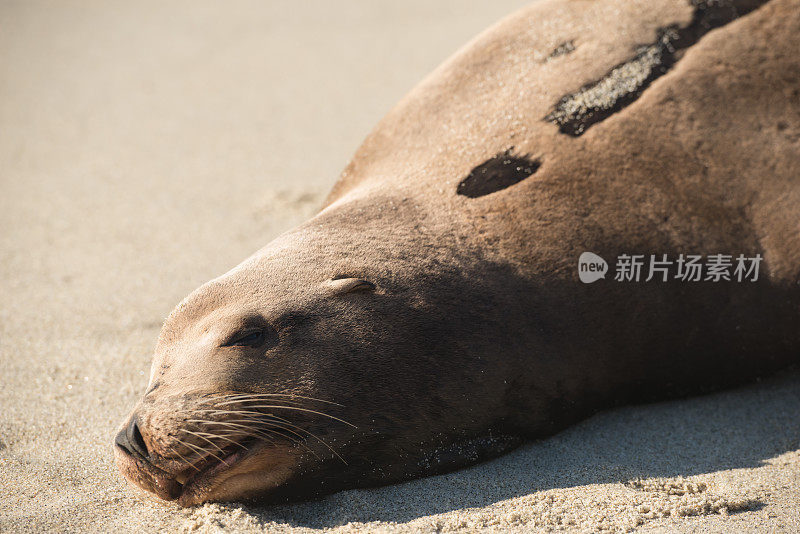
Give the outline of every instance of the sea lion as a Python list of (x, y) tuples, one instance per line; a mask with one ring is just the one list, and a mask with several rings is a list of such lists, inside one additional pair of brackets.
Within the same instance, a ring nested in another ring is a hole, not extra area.
[[(148, 389), (115, 438), (115, 460), (126, 478), (161, 498), (188, 505), (215, 500), (304, 498), (346, 488), (388, 483), (456, 468), (506, 451), (524, 439), (541, 438), (609, 406), (700, 392), (740, 383), (797, 362), (800, 354), (800, 60), (796, 49), (800, 12), (797, 1), (543, 0), (498, 23), (448, 60), (391, 110), (362, 144), (316, 217), (279, 237), (229, 272), (195, 290), (168, 317), (158, 339)], [(745, 276), (685, 278), (672, 270), (636, 280), (618, 267), (639, 256), (675, 264), (693, 257), (752, 258)], [(592, 269), (601, 279), (582, 281), (577, 261), (588, 251)]]

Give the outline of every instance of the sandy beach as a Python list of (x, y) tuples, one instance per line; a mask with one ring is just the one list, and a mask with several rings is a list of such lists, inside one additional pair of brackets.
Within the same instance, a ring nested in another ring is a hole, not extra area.
[(162, 322), (173, 306), (198, 285), (224, 272), (281, 233), (312, 215), (365, 135), (387, 110), (425, 75), (478, 32), (524, 4), (526, 0), (349, 1), (191, 2), (48, 2), (0, 1), (0, 370), (0, 532), (202, 532), (421, 531), (800, 532), (800, 375), (796, 370), (744, 388), (691, 399), (621, 409), (600, 414), (552, 438), (524, 446), (499, 459), (454, 473), (382, 488), (343, 492), (315, 502), (281, 506), (206, 505), (189, 510), (158, 502), (126, 484), (113, 465), (111, 442), (115, 430), (146, 386), (152, 352)]

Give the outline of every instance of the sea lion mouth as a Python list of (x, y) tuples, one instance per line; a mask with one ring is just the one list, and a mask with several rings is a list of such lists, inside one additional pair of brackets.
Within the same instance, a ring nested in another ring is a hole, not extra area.
[(312, 401), (333, 406), (341, 406), (333, 402), (285, 394), (247, 393), (228, 393), (193, 397), (177, 396), (145, 401), (133, 414), (114, 439), (116, 463), (123, 476), (135, 485), (165, 500), (188, 506), (210, 501), (226, 501), (250, 498), (256, 493), (271, 491), (290, 478), (297, 469), (333, 457), (344, 460), (320, 435), (313, 423), (314, 419), (331, 420), (349, 427), (354, 425), (325, 412), (319, 406), (305, 407)]
[[(179, 471), (160, 467), (147, 458), (118, 446), (114, 449), (117, 463), (125, 478), (141, 488), (156, 495), (160, 499), (174, 501), (183, 506), (189, 506), (201, 503), (207, 500), (207, 494), (230, 476), (247, 474), (247, 470), (235, 470), (245, 461), (266, 449), (265, 445), (253, 439), (246, 439), (184, 465)], [(168, 459), (160, 463), (172, 463)]]
[[(254, 456), (265, 449), (264, 445), (258, 443), (254, 440), (245, 440), (211, 456), (205, 458), (192, 467), (192, 471), (179, 474), (174, 478), (180, 486), (180, 492), (176, 500), (181, 506), (189, 506), (203, 502), (210, 489), (217, 486), (245, 460)], [(237, 472), (233, 476), (247, 472)]]
[(165, 470), (156, 466), (139, 454), (125, 449), (115, 444), (114, 451), (115, 461), (119, 470), (128, 481), (144, 490), (155, 494), (158, 498), (169, 501), (175, 500), (181, 495), (183, 487), (176, 477)]

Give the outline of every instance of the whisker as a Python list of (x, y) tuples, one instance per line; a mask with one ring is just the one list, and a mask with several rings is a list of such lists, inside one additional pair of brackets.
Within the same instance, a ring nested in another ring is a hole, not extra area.
[(249, 394), (241, 393), (239, 394), (234, 394), (216, 395), (208, 399), (211, 400), (222, 398), (230, 400), (233, 400), (245, 398), (250, 398), (254, 399), (258, 398), (283, 397), (288, 400), (297, 399), (307, 400), (329, 404), (331, 405), (342, 406), (341, 404), (331, 401), (299, 395), (274, 393), (257, 393)]
[(174, 449), (170, 447), (168, 447), (170, 451), (176, 454), (181, 460), (194, 469), (199, 472), (199, 469), (195, 467), (195, 466), (179, 453)]
[[(304, 408), (293, 406), (269, 405), (258, 405), (256, 406), (245, 406), (248, 408), (278, 409), (295, 410), (320, 415), (345, 424), (353, 428), (357, 428), (356, 426), (340, 418), (321, 412)], [(239, 401), (232, 401), (230, 402), (221, 403), (217, 406), (221, 406), (230, 404), (239, 403)]]
[[(309, 451), (313, 456), (319, 460), (321, 459), (314, 450), (309, 447), (302, 438), (303, 437), (293, 432), (292, 433), (298, 436), (298, 439), (293, 438), (284, 434), (278, 429), (267, 427), (262, 430), (282, 437), (288, 440), (294, 444), (302, 447)], [(292, 431), (287, 430), (288, 433)]]
[(252, 433), (251, 435), (257, 435), (265, 438), (269, 441), (274, 444), (274, 441), (264, 432), (271, 432), (288, 440), (295, 445), (299, 445), (305, 448), (318, 459), (320, 459), (316, 452), (303, 442), (302, 436), (288, 429), (281, 429), (296, 435), (299, 439), (293, 438), (278, 431), (278, 429), (269, 427), (253, 428), (250, 426), (238, 424), (240, 422), (263, 424), (265, 423), (253, 420), (247, 419), (244, 420), (236, 420), (237, 422), (226, 421), (212, 422), (208, 422), (211, 424), (217, 424), (225, 426), (229, 426), (238, 428), (242, 428)]
[[(242, 414), (247, 413), (262, 416), (266, 415), (279, 421), (279, 428), (284, 428), (288, 431), (302, 438), (303, 437), (291, 430), (292, 428), (305, 433), (320, 442), (334, 454), (339, 459), (344, 463), (347, 464), (346, 460), (340, 456), (338, 452), (320, 437), (306, 429), (294, 424), (287, 420), (270, 414), (262, 414), (261, 412), (245, 411), (241, 411)], [(248, 418), (246, 420), (261, 424), (274, 425), (278, 426), (272, 422), (264, 421), (260, 419)]]
[(260, 435), (268, 440), (273, 443), (271, 437), (264, 435), (260, 434), (260, 430), (252, 428), (252, 427), (231, 422), (215, 421), (205, 421), (189, 420), (186, 422), (201, 422), (207, 424), (213, 424), (243, 429), (247, 432), (240, 432), (245, 435), (250, 436)]
[(250, 426), (239, 423), (260, 423), (257, 421), (246, 419), (242, 419), (240, 420), (228, 421), (216, 423), (221, 424), (228, 426), (233, 426), (245, 429), (251, 431), (262, 431), (267, 429), (265, 428), (254, 428)]
[[(308, 435), (321, 443), (335, 456), (344, 463), (347, 464), (346, 460), (334, 449), (326, 442), (321, 438), (308, 430), (292, 423), (282, 418), (276, 418), (281, 422), (277, 423), (248, 417), (244, 420), (236, 420), (240, 422), (249, 422), (260, 425), (267, 430), (276, 428), (290, 433), (296, 436), (301, 440), (305, 440), (304, 436), (293, 430), (293, 428)], [(307, 447), (315, 457), (319, 458), (313, 450)], [(265, 415), (258, 412), (249, 412), (261, 415)], [(304, 443), (301, 441), (300, 444)]]
[(181, 429), (181, 431), (194, 435), (207, 442), (217, 449), (220, 453), (224, 453), (225, 451), (212, 441), (205, 437), (197, 433), (184, 428), (185, 429)]
[(209, 409), (205, 410), (195, 410), (194, 413), (207, 413), (223, 415), (227, 414), (236, 415), (254, 415), (260, 418), (268, 417), (279, 421), (288, 423), (289, 421), (286, 419), (273, 414), (263, 412), (248, 410), (218, 410)]
[[(195, 447), (190, 444), (183, 441), (176, 437), (175, 436), (175, 440), (179, 443), (194, 451), (197, 455), (198, 448)], [(201, 470), (192, 463), (189, 463), (190, 466), (194, 469), (199, 472)], [(203, 456), (202, 452), (202, 448), (201, 450), (199, 459), (202, 460)], [(181, 458), (183, 458), (182, 455)]]
[(240, 447), (245, 450), (248, 450), (248, 448), (240, 443), (230, 439), (225, 436), (221, 434), (213, 434), (201, 432), (194, 433), (199, 436), (202, 435), (209, 436), (215, 438), (222, 439), (232, 444)]
[[(212, 416), (232, 415), (244, 418), (225, 421), (218, 421), (193, 419), (186, 421), (204, 426), (217, 425), (228, 428), (228, 436), (234, 435), (256, 437), (274, 443), (272, 436), (280, 436), (295, 444), (302, 445), (318, 458), (317, 454), (306, 444), (304, 434), (318, 441), (343, 463), (348, 463), (334, 448), (318, 435), (293, 423), (284, 417), (258, 410), (290, 410), (322, 416), (345, 424), (353, 428), (357, 426), (345, 420), (327, 413), (297, 405), (296, 399), (320, 402), (336, 406), (343, 406), (331, 401), (298, 395), (275, 393), (233, 393), (214, 396), (203, 400), (203, 404), (210, 405), (208, 409), (194, 410), (194, 413), (208, 414)], [(219, 446), (206, 437), (223, 439), (232, 443), (237, 442), (219, 433), (208, 433), (200, 434), (189, 432), (210, 443), (223, 453)], [(234, 409), (221, 409), (226, 406)], [(270, 404), (258, 404), (266, 401)]]
[(207, 452), (208, 452), (206, 448), (186, 442), (179, 440), (177, 441), (187, 447), (192, 449), (195, 453), (199, 455), (199, 460), (202, 460)]
[[(236, 420), (243, 422), (251, 422), (255, 424), (264, 425), (270, 425), (269, 428), (275, 427), (284, 429), (288, 432), (290, 432), (295, 435), (302, 440), (305, 437), (289, 429), (278, 425), (286, 425), (284, 423), (280, 423), (276, 424), (271, 422), (250, 418), (240, 420)], [(293, 426), (298, 429), (303, 430), (302, 428), (295, 426), (297, 425), (286, 424), (288, 426)]]
[[(209, 413), (221, 415), (231, 414), (234, 415), (239, 414), (245, 412), (238, 410), (228, 410), (206, 409), (201, 409), (197, 410), (193, 410), (192, 413)], [(260, 412), (248, 412), (251, 413), (262, 413)]]

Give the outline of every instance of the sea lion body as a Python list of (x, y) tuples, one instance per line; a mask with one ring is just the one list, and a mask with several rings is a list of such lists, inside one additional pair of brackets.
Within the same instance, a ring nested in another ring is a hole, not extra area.
[[(353, 158), (318, 215), (269, 244), (235, 269), (197, 289), (168, 317), (157, 344), (149, 389), (117, 437), (116, 460), (128, 479), (161, 497), (187, 505), (210, 500), (298, 498), (440, 472), (501, 453), (524, 439), (543, 437), (609, 406), (701, 392), (750, 380), (800, 361), (800, 62), (794, 44), (800, 24), (797, 1), (694, 3), (678, 0), (629, 2), (544, 0), (491, 27), (424, 80), (382, 120)], [(685, 281), (670, 275), (667, 280), (615, 281), (613, 267), (604, 279), (587, 285), (579, 280), (578, 257), (587, 250), (613, 263), (620, 256), (730, 255), (763, 258), (757, 280)]]

